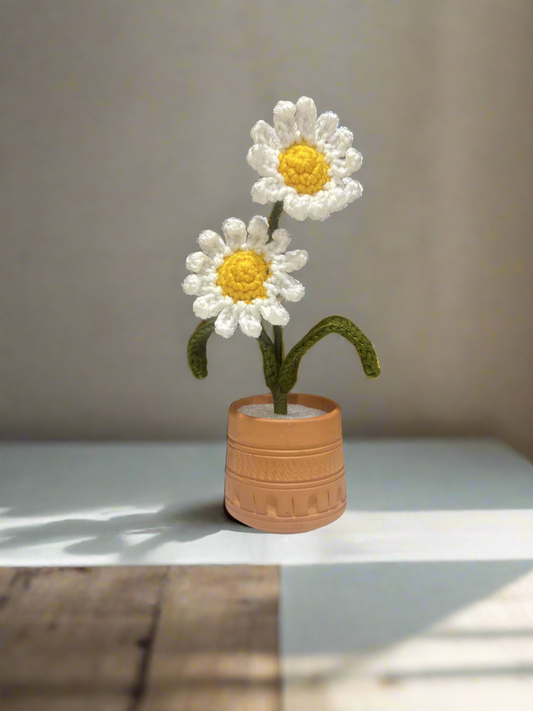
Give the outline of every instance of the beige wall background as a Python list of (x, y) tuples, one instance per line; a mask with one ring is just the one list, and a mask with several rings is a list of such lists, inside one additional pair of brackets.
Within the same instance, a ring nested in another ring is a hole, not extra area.
[(376, 344), (384, 371), (378, 382), (367, 381), (349, 343), (330, 336), (304, 357), (297, 390), (327, 395), (342, 403), (347, 435), (431, 435), (496, 434), (533, 456), (533, 321), (530, 314), (533, 295), (533, 140), (533, 3), (529, 0), (287, 0), (256, 3), (245, 0), (38, 0), (0, 0), (0, 192), (1, 216), (0, 343), (0, 427), (3, 438), (223, 438), (228, 404), (238, 397), (265, 391), (257, 343), (240, 334), (227, 341), (214, 335), (209, 342), (210, 376), (200, 383), (189, 374), (185, 352), (188, 337), (197, 324), (190, 299), (181, 292), (185, 258), (202, 228), (219, 229), (224, 218), (267, 213), (248, 198), (255, 175), (245, 161), (252, 124), (261, 117), (270, 121), (276, 100), (313, 96), (320, 111), (334, 109), (354, 132), (365, 162), (360, 178), (366, 190), (363, 199), (322, 223), (282, 219), (297, 246), (309, 249), (311, 259), (300, 275), (308, 290), (305, 300), (293, 306), (285, 338), (290, 346), (321, 318), (338, 312), (354, 320)]

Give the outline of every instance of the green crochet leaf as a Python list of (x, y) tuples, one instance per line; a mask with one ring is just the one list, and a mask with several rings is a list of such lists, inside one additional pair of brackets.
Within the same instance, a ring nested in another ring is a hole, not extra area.
[(207, 367), (207, 358), (206, 351), (207, 341), (214, 330), (216, 317), (202, 321), (198, 328), (194, 331), (189, 340), (187, 350), (189, 366), (194, 376), (198, 379), (202, 379), (206, 378), (208, 374)]
[(381, 371), (377, 354), (371, 342), (359, 328), (349, 320), (340, 316), (332, 316), (324, 319), (311, 329), (288, 353), (279, 372), (278, 381), (278, 387), (285, 393), (290, 392), (297, 382), (299, 366), (302, 358), (308, 350), (324, 337), (331, 333), (340, 334), (354, 345), (360, 358), (365, 374), (370, 378), (374, 379), (378, 377)]

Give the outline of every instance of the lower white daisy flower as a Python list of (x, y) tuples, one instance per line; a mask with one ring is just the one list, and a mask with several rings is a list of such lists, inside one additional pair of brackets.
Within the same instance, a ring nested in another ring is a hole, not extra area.
[(302, 220), (307, 218), (324, 220), (332, 213), (342, 209), (362, 195), (361, 183), (348, 177), (362, 166), (362, 155), (352, 146), (353, 134), (346, 127), (338, 127), (339, 117), (331, 112), (322, 113), (318, 118), (314, 101), (307, 97), (301, 97), (296, 104), (288, 101), (279, 101), (274, 110), (274, 128), (262, 120), (256, 123), (251, 132), (254, 143), (247, 155), (248, 164), (262, 176), (252, 187), (252, 200), (261, 204), (283, 200), (285, 211), (295, 219)]
[(305, 250), (286, 251), (290, 241), (290, 235), (284, 228), (273, 231), (272, 241), (268, 242), (268, 219), (256, 215), (247, 226), (238, 218), (230, 218), (223, 223), (222, 230), (225, 239), (215, 232), (207, 230), (200, 234), (198, 241), (202, 251), (190, 254), (186, 263), (187, 269), (193, 273), (184, 280), (182, 287), (186, 294), (197, 296), (193, 306), (194, 314), (203, 320), (217, 316), (215, 324), (216, 333), (226, 338), (232, 336), (238, 325), (247, 336), (258, 338), (262, 330), (261, 318), (274, 325), (285, 326), (289, 320), (289, 315), (281, 301), (298, 301), (304, 297), (305, 288), (289, 274), (305, 265), (309, 257)]

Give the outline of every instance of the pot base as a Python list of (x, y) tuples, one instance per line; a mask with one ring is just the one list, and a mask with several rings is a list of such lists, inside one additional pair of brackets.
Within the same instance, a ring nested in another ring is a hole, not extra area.
[(318, 514), (311, 516), (306, 516), (304, 520), (300, 520), (296, 517), (279, 518), (276, 520), (271, 516), (264, 516), (244, 511), (240, 507), (232, 505), (226, 498), (225, 506), (228, 513), (232, 518), (246, 525), (255, 529), (270, 533), (290, 534), (307, 532), (328, 525), (341, 517), (346, 508), (346, 500), (340, 504), (338, 508), (329, 511), (323, 514)]

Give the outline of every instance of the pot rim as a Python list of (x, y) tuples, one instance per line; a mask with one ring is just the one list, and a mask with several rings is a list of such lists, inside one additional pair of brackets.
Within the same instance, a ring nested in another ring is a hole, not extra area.
[(239, 412), (239, 408), (248, 404), (259, 404), (258, 399), (262, 402), (272, 402), (273, 398), (271, 393), (249, 396), (240, 399), (233, 402), (228, 409), (232, 417), (244, 421), (257, 421), (257, 424), (263, 424), (268, 423), (268, 426), (279, 426), (304, 422), (308, 423), (315, 422), (324, 422), (338, 417), (341, 412), (341, 408), (339, 404), (329, 398), (308, 393), (291, 393), (288, 394), (288, 402), (292, 404), (302, 404), (306, 405), (305, 400), (309, 398), (313, 399), (318, 398), (332, 407), (329, 411), (322, 415), (315, 416), (310, 418), (300, 418), (284, 419), (257, 417), (249, 415)]

